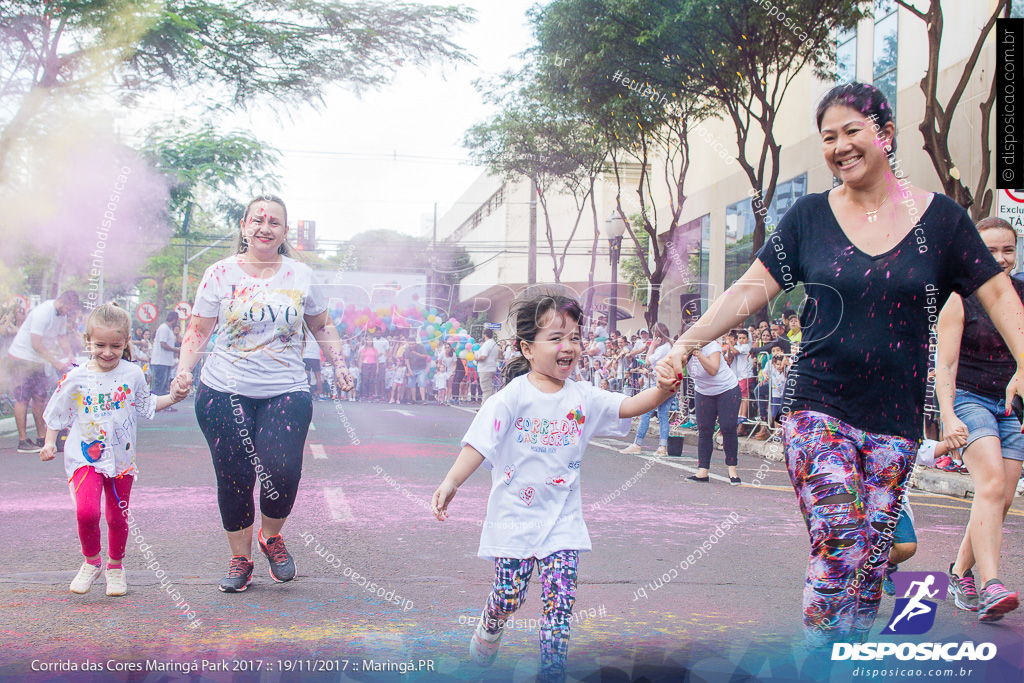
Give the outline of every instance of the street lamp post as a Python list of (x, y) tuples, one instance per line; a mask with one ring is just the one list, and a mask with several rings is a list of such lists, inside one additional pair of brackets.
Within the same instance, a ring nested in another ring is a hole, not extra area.
[(609, 306), (608, 315), (609, 332), (615, 331), (617, 323), (617, 311), (615, 302), (617, 298), (617, 269), (623, 235), (626, 229), (626, 223), (618, 211), (613, 211), (612, 215), (608, 218), (605, 224), (605, 234), (609, 242), (609, 250), (611, 269), (612, 298)]

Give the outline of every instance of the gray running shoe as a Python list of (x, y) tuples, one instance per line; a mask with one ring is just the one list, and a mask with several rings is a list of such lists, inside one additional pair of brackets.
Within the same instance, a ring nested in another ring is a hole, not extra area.
[(231, 560), (228, 573), (220, 582), (219, 589), (223, 592), (235, 593), (245, 591), (252, 580), (253, 566), (254, 566), (252, 561), (242, 556), (234, 556)]
[(261, 550), (267, 558), (270, 565), (270, 573), (275, 582), (287, 582), (295, 578), (296, 572), (295, 562), (286, 549), (283, 538), (280, 534), (264, 539), (260, 531), (259, 542)]
[(957, 576), (953, 571), (953, 563), (951, 563), (948, 573), (949, 585), (954, 597), (954, 603), (957, 608), (968, 611), (978, 611), (979, 607), (979, 599), (972, 570), (967, 570), (962, 578)]
[(986, 583), (980, 595), (979, 614), (979, 621), (992, 622), (1002, 619), (1005, 614), (1019, 607), (1019, 596), (1017, 591), (1010, 591), (997, 579), (992, 579)]

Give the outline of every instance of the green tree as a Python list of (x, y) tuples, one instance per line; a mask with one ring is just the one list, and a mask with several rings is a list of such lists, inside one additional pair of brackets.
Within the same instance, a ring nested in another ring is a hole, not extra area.
[(748, 0), (661, 0), (651, 4), (657, 7), (656, 28), (642, 27), (634, 38), (661, 56), (659, 68), (648, 70), (648, 78), (660, 88), (687, 93), (706, 101), (715, 111), (734, 124), (738, 152), (736, 158), (754, 190), (755, 225), (750, 261), (765, 241), (764, 217), (755, 210), (772, 202), (778, 180), (781, 146), (775, 137), (775, 125), (789, 87), (799, 73), (808, 67), (822, 78), (834, 78), (835, 62), (834, 36), (839, 31), (853, 27), (868, 11), (863, 0), (788, 0), (784, 3), (764, 3)]
[[(642, 259), (636, 263), (651, 286), (646, 318), (651, 325), (659, 316), (661, 286), (672, 265), (666, 246), (675, 236), (686, 199), (685, 182), (690, 163), (689, 130), (712, 112), (693, 85), (690, 92), (677, 92), (677, 87), (666, 88), (661, 84), (674, 83), (682, 73), (678, 64), (668, 59), (658, 42), (641, 38), (656, 31), (661, 21), (678, 3), (643, 0), (558, 0), (531, 12), (544, 71), (542, 84), (585, 113), (609, 151), (607, 163), (614, 178), (617, 210), (625, 221), (627, 211), (636, 214), (636, 220), (627, 221), (629, 239), (642, 252), (639, 233), (644, 232), (652, 259)], [(664, 182), (670, 199), (667, 207), (660, 207), (654, 200), (654, 184)]]
[[(972, 78), (983, 48), (998, 18), (1011, 16), (1011, 0), (996, 0), (991, 15), (979, 32), (972, 50), (948, 98), (942, 103), (939, 98), (940, 53), (944, 27), (943, 9), (939, 0), (930, 0), (925, 10), (917, 10), (914, 3), (903, 0), (894, 1), (925, 23), (928, 39), (928, 65), (920, 84), (924, 99), (924, 114), (918, 127), (924, 139), (923, 149), (927, 152), (946, 194), (971, 211), (974, 221), (989, 216), (994, 198), (992, 190), (987, 188), (991, 172), (992, 151), (990, 142), (992, 114), (997, 95), (996, 87), (997, 79), (991, 76), (989, 91), (986, 97), (979, 105), (981, 112), (980, 140), (981, 144), (981, 168), (973, 192), (963, 179), (949, 148), (949, 137), (956, 115), (956, 111)], [(964, 29), (958, 26), (952, 29), (959, 32)]]
[(0, 132), (0, 183), (11, 178), (11, 156), (20, 140), (38, 124), (39, 117), (62, 95), (77, 99), (98, 95), (115, 95), (126, 105), (151, 92), (171, 88), (191, 94), (209, 107), (247, 108), (257, 103), (321, 104), (326, 87), (339, 82), (358, 90), (387, 84), (403, 63), (426, 64), (435, 60), (468, 61), (466, 54), (447, 37), (453, 26), (472, 20), (469, 9), (397, 2), (335, 2), (327, 0), (256, 0), (245, 3), (223, 0), (9, 0), (0, 4), (0, 120), (5, 124)]

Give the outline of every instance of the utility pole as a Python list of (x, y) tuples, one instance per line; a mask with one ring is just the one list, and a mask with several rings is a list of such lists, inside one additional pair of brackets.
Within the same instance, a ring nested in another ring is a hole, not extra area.
[(537, 189), (536, 180), (531, 177), (531, 185), (529, 235), (528, 271), (527, 275), (528, 285), (534, 285), (537, 281)]

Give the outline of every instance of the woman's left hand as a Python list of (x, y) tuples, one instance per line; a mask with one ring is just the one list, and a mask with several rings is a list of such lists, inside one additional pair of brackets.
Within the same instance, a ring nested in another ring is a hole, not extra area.
[[(1006, 389), (1005, 400), (1007, 415), (1010, 415), (1012, 410), (1011, 406), (1015, 396), (1020, 396), (1024, 399), (1024, 370), (1019, 365), (1017, 370), (1011, 378)], [(1024, 434), (1024, 424), (1021, 429)]]
[(335, 383), (339, 390), (345, 392), (353, 391), (354, 384), (350, 374), (349, 373), (347, 367), (337, 367), (335, 370)]

